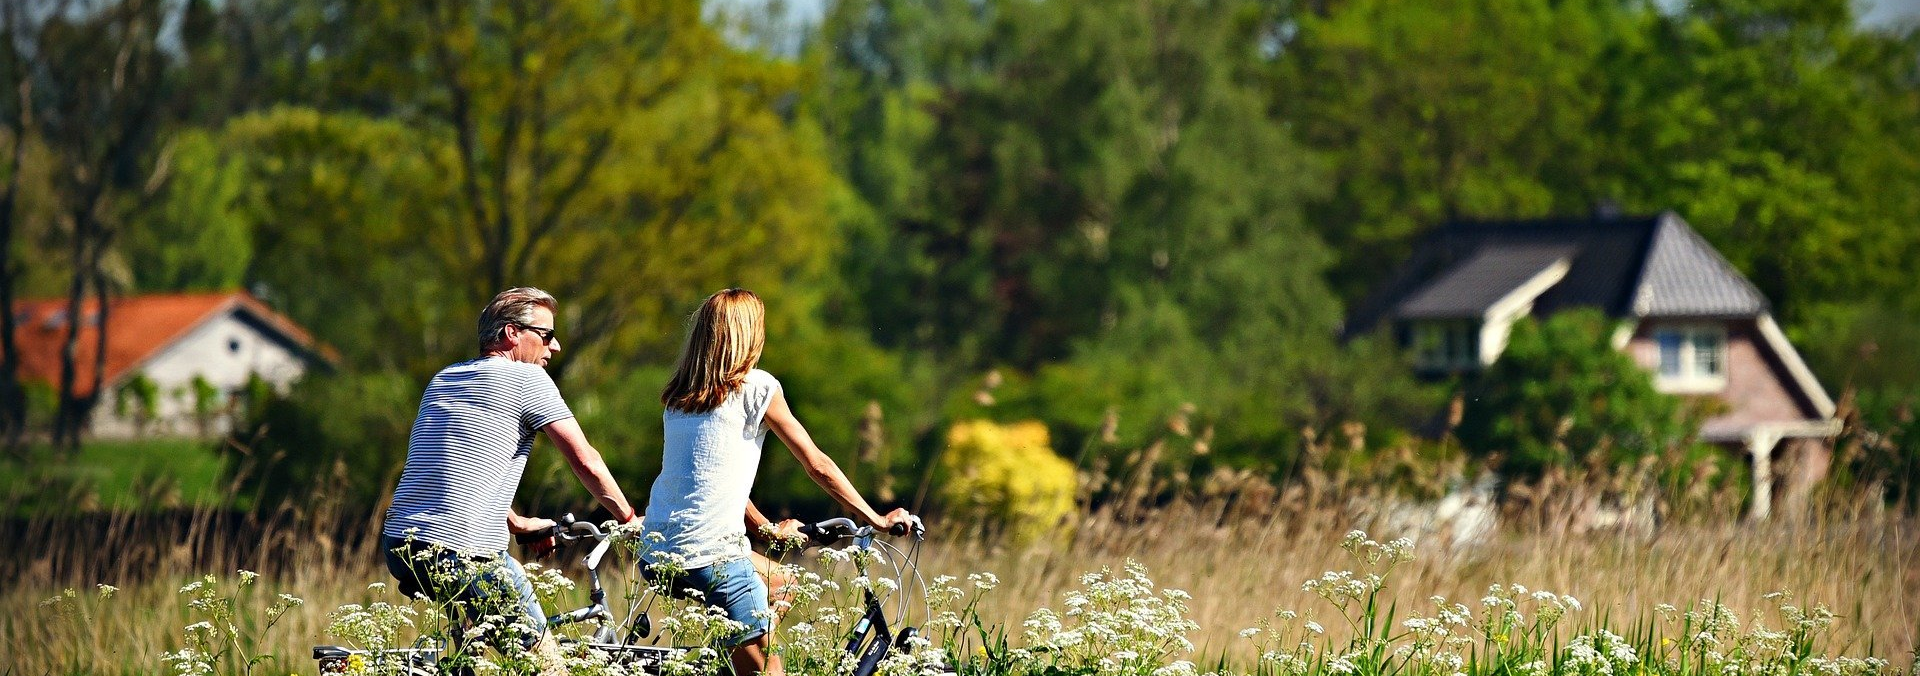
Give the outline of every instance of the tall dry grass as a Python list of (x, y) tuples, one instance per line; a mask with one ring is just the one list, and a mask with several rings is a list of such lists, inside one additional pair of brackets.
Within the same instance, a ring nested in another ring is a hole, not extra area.
[[(1762, 596), (1784, 590), (1806, 604), (1824, 603), (1841, 615), (1837, 635), (1851, 638), (1842, 653), (1886, 657), (1896, 665), (1910, 665), (1920, 623), (1920, 531), (1911, 517), (1857, 521), (1826, 519), (1797, 524), (1689, 523), (1659, 528), (1646, 536), (1613, 531), (1561, 534), (1508, 529), (1495, 532), (1482, 544), (1451, 549), (1436, 542), (1419, 542), (1416, 560), (1397, 569), (1389, 583), (1390, 597), (1403, 608), (1432, 612), (1428, 598), (1438, 594), (1474, 607), (1489, 585), (1517, 583), (1577, 597), (1587, 608), (1570, 616), (1569, 629), (1603, 622), (1616, 627), (1653, 616), (1654, 606), (1714, 599), (1743, 613), (1776, 607)], [(982, 613), (1014, 627), (1037, 606), (1058, 604), (1057, 590), (1071, 586), (1080, 572), (1133, 559), (1149, 566), (1158, 584), (1192, 592), (1192, 616), (1203, 629), (1193, 638), (1205, 654), (1223, 651), (1240, 659), (1251, 655), (1237, 634), (1279, 608), (1317, 616), (1334, 633), (1342, 626), (1335, 609), (1300, 585), (1326, 571), (1354, 569), (1338, 542), (1344, 533), (1357, 527), (1381, 537), (1395, 535), (1371, 520), (1334, 507), (1286, 515), (1275, 520), (1210, 523), (1206, 510), (1178, 504), (1137, 521), (1119, 522), (1106, 513), (1089, 516), (1074, 539), (1017, 549), (966, 542), (942, 543), (931, 549), (924, 568), (938, 573), (988, 569), (1004, 578)]]
[[(1556, 490), (1570, 498), (1507, 506), (1501, 525), (1476, 543), (1452, 545), (1442, 531), (1421, 536), (1415, 561), (1396, 571), (1389, 593), (1403, 607), (1431, 610), (1425, 599), (1436, 594), (1473, 605), (1491, 583), (1514, 583), (1576, 596), (1587, 606), (1568, 623), (1622, 626), (1651, 617), (1655, 604), (1714, 599), (1744, 613), (1769, 606), (1761, 596), (1784, 590), (1807, 605), (1822, 602), (1839, 613), (1843, 654), (1880, 656), (1910, 668), (1920, 610), (1920, 521), (1897, 513), (1835, 506), (1795, 518), (1754, 525), (1734, 518), (1689, 518), (1624, 528), (1592, 529), (1576, 511), (1618, 491), (1618, 483), (1565, 481)], [(311, 645), (334, 641), (324, 633), (328, 612), (342, 604), (371, 601), (367, 584), (387, 579), (368, 535), (378, 527), (367, 511), (321, 501), (263, 514), (231, 514), (208, 509), (157, 515), (113, 514), (15, 520), (0, 535), (0, 575), (11, 581), (0, 594), (0, 674), (163, 673), (162, 653), (179, 647), (183, 625), (194, 622), (175, 590), (205, 572), (231, 577), (240, 568), (264, 573), (259, 583), (233, 593), (256, 614), (284, 591), (307, 601), (260, 639), (257, 651), (279, 656), (255, 674), (314, 673), (307, 656)], [(1021, 619), (1039, 606), (1055, 606), (1080, 573), (1132, 559), (1146, 564), (1160, 585), (1190, 591), (1201, 659), (1248, 657), (1237, 633), (1280, 607), (1320, 616), (1331, 631), (1341, 626), (1335, 611), (1300, 585), (1326, 571), (1352, 567), (1338, 546), (1341, 535), (1356, 527), (1383, 538), (1426, 526), (1383, 506), (1398, 501), (1391, 492), (1347, 478), (1309, 477), (1283, 490), (1242, 476), (1223, 488), (1181, 491), (1104, 486), (1108, 496), (1055, 538), (1019, 547), (999, 541), (965, 519), (936, 520), (921, 561), (927, 575), (991, 571), (1003, 580), (981, 611), (1017, 636)], [(64, 618), (42, 601), (74, 588), (73, 616)], [(112, 599), (98, 598), (97, 583), (120, 588)]]

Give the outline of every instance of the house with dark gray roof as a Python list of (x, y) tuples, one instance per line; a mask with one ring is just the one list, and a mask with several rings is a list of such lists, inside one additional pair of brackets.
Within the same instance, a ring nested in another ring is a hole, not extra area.
[(1771, 507), (1777, 449), (1789, 447), (1802, 454), (1823, 453), (1839, 429), (1834, 403), (1771, 316), (1769, 302), (1751, 283), (1678, 215), (1670, 212), (1652, 216), (1449, 223), (1431, 231), (1383, 285), (1356, 305), (1343, 331), (1349, 337), (1386, 330), (1413, 351), (1418, 369), (1434, 376), (1480, 370), (1499, 358), (1515, 320), (1575, 307), (1596, 307), (1618, 321), (1613, 343), (1653, 373), (1655, 388), (1670, 394), (1718, 398), (1726, 405), (1700, 429), (1700, 438), (1744, 451), (1752, 457), (1755, 487), (1752, 517), (1765, 518)]

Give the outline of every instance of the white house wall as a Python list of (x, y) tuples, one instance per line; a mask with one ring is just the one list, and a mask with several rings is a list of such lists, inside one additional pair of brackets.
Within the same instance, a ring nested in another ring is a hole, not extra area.
[[(238, 316), (238, 310), (230, 310), (197, 326), (136, 369), (157, 385), (156, 417), (144, 432), (151, 435), (201, 435), (196, 418), (193, 382), (198, 375), (221, 392), (220, 407), (224, 407), (231, 393), (244, 389), (251, 375), (257, 375), (283, 393), (308, 367), (299, 355)], [(133, 420), (115, 414), (116, 389), (133, 376), (129, 375), (111, 384), (94, 415), (92, 432), (100, 438), (123, 438), (137, 435)], [(225, 416), (216, 416), (213, 428), (203, 432), (216, 433), (225, 432)]]

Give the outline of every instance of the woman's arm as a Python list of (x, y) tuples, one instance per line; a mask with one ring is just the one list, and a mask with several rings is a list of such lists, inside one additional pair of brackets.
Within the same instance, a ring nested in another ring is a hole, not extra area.
[(834, 461), (817, 447), (804, 427), (793, 414), (782, 392), (776, 391), (765, 417), (770, 428), (790, 450), (813, 482), (822, 487), (835, 501), (867, 523), (879, 528), (885, 529), (907, 521), (909, 514), (904, 508), (896, 509), (883, 517), (873, 509), (854, 487)]

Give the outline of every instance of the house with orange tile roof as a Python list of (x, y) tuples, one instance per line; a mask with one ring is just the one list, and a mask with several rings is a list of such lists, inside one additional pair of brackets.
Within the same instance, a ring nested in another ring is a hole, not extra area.
[[(206, 436), (225, 432), (230, 409), (254, 376), (282, 392), (309, 370), (336, 365), (338, 356), (299, 326), (244, 291), (208, 293), (153, 294), (111, 299), (107, 308), (103, 392), (88, 424), (88, 434), (96, 438), (128, 438), (138, 436)], [(61, 369), (60, 351), (72, 326), (78, 321), (76, 396), (91, 396), (101, 319), (98, 304), (88, 299), (78, 317), (71, 316), (66, 299), (28, 299), (14, 304), (15, 335), (20, 357), (20, 378), (25, 385), (57, 388)]]

